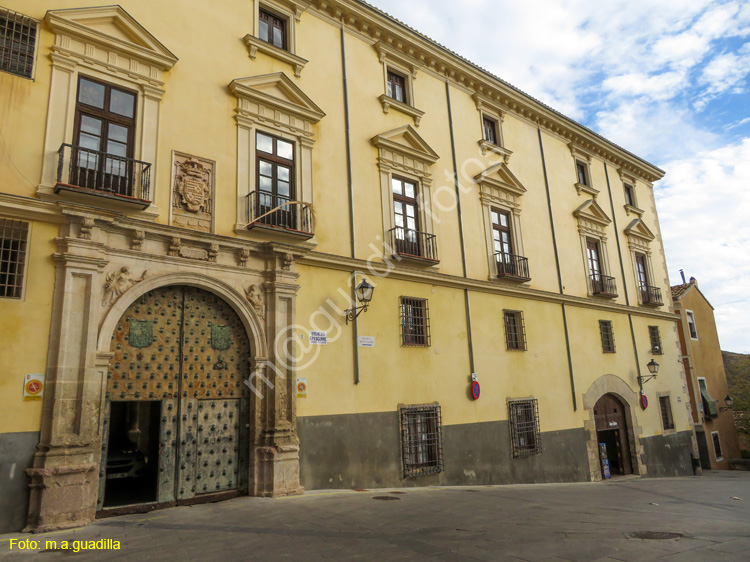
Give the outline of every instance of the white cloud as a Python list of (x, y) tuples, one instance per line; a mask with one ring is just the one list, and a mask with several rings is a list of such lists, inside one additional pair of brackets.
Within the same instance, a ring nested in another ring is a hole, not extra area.
[(684, 269), (687, 277), (693, 276), (698, 279), (701, 289), (716, 309), (720, 339), (723, 348), (740, 352), (750, 352), (750, 304), (747, 293), (750, 286), (750, 223), (747, 219), (750, 200), (750, 138), (712, 151), (698, 153), (690, 158), (672, 161), (664, 165), (667, 175), (656, 192), (661, 227), (672, 283), (680, 283), (678, 269)]

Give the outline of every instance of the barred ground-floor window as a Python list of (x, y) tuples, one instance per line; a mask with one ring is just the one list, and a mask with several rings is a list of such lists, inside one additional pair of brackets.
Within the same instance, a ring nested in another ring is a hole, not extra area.
[(436, 404), (409, 405), (400, 407), (401, 439), (404, 477), (413, 477), (442, 472), (444, 465), (443, 460), (441, 414), (440, 405)]

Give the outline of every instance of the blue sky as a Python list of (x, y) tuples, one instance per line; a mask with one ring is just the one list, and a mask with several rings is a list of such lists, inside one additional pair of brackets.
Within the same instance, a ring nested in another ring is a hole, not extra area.
[(679, 269), (698, 280), (701, 290), (713, 305), (723, 350), (750, 353), (750, 3), (746, 0), (523, 0), (408, 0), (371, 0), (376, 6), (540, 100), (665, 170), (668, 175), (656, 184), (655, 193), (671, 283), (680, 283)]

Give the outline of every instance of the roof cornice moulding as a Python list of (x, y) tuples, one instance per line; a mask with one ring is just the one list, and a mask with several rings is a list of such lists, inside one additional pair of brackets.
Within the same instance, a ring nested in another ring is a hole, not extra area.
[(423, 68), (443, 76), (462, 87), (484, 96), (499, 107), (531, 121), (550, 132), (574, 143), (649, 183), (659, 180), (664, 176), (664, 171), (611, 142), (600, 135), (558, 112), (506, 82), (387, 15), (376, 8), (359, 0), (313, 0), (310, 11), (340, 22), (346, 27), (407, 56), (421, 64)]

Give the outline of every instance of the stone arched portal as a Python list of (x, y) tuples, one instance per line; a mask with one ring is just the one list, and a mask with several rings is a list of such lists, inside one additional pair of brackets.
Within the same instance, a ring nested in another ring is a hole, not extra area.
[(251, 353), (248, 335), (239, 316), (223, 299), (206, 290), (187, 285), (169, 285), (154, 289), (138, 297), (120, 317), (111, 338), (104, 407), (98, 508), (152, 509), (154, 504), (195, 503), (248, 492), (249, 438), (252, 420), (249, 388), (244, 383), (250, 371)]
[[(640, 442), (642, 430), (638, 423), (637, 415), (639, 402), (639, 393), (631, 388), (624, 380), (615, 375), (609, 374), (600, 377), (593, 382), (583, 396), (583, 406), (589, 413), (589, 418), (583, 422), (587, 435), (587, 448), (589, 460), (591, 481), (601, 481), (602, 475), (599, 448), (599, 436), (597, 430), (597, 414), (603, 397), (608, 396), (610, 401), (615, 401), (621, 405), (622, 423), (626, 426), (620, 435), (624, 441), (621, 441), (621, 452), (629, 457), (629, 466), (634, 474), (645, 475), (647, 468), (643, 460), (643, 448)], [(624, 458), (623, 465), (628, 460)], [(600, 425), (602, 419), (600, 414)]]
[[(299, 442), (296, 432), (296, 406), (293, 392), (295, 369), (286, 363), (271, 344), (294, 325), (299, 274), (293, 269), (297, 254), (289, 254), (286, 248), (244, 241), (223, 241), (217, 245), (212, 238), (196, 232), (188, 241), (165, 237), (162, 227), (138, 222), (143, 231), (133, 231), (133, 223), (121, 224), (121, 219), (95, 220), (93, 228), (84, 223), (91, 220), (71, 211), (65, 215), (71, 222), (62, 226), (55, 259), (56, 273), (40, 440), (32, 465), (25, 471), (31, 479), (27, 531), (43, 532), (87, 524), (95, 517), (99, 496), (104, 420), (108, 416), (106, 395), (112, 335), (126, 310), (145, 293), (169, 285), (193, 286), (218, 296), (237, 314), (248, 337), (251, 354), (250, 375), (263, 392), (250, 396), (250, 428), (246, 476), (249, 495), (274, 496), (299, 493)], [(114, 285), (111, 279), (123, 281)]]

